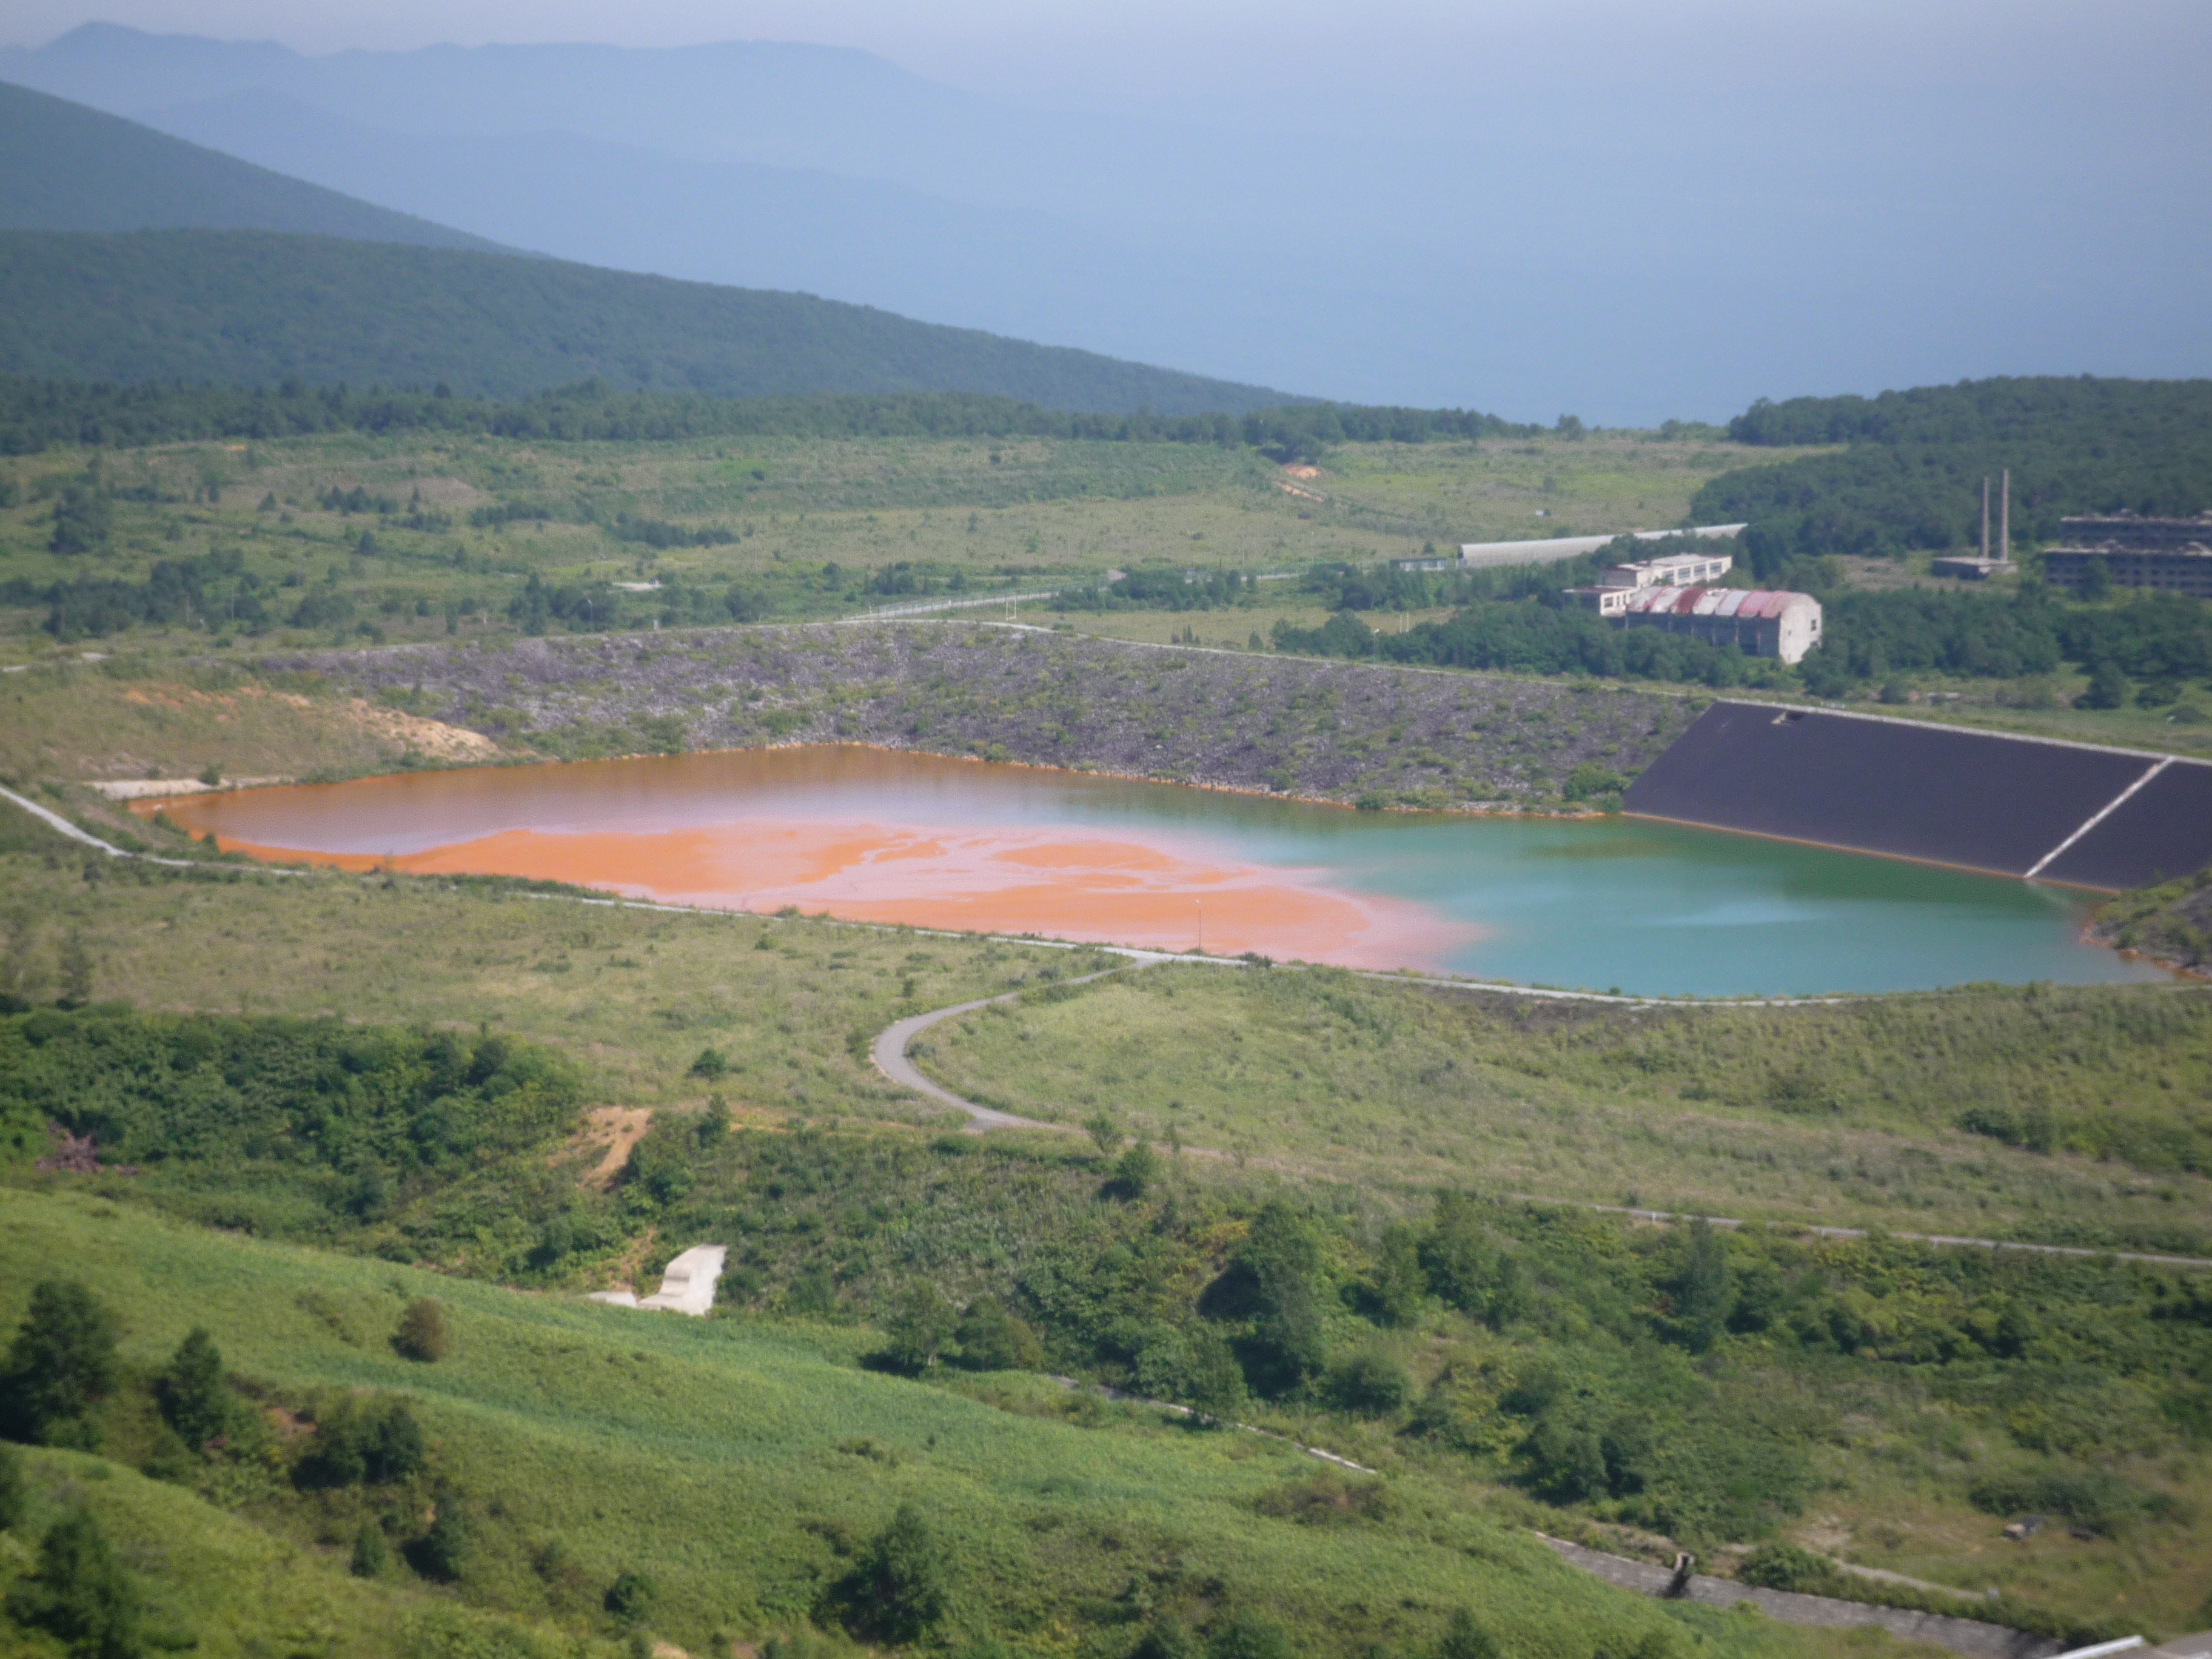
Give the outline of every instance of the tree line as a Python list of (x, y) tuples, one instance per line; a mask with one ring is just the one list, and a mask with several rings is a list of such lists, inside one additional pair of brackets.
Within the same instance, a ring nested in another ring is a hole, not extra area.
[(1982, 478), (2011, 471), (2013, 534), (2027, 543), (2056, 540), (2064, 516), (2128, 510), (2150, 515), (2192, 515), (2212, 506), (2212, 380), (2146, 381), (2086, 377), (2002, 378), (1860, 397), (1760, 401), (1729, 424), (1731, 439), (1758, 446), (1844, 444), (1843, 452), (1744, 469), (1709, 481), (1693, 498), (1690, 514), (1696, 522), (1748, 521), (1740, 544), (1760, 578), (1784, 579), (1792, 559), (1829, 554), (1892, 555), (1978, 544)]
[(27, 454), (61, 446), (126, 447), (217, 439), (266, 440), (345, 431), (382, 434), (421, 432), (563, 441), (664, 441), (708, 437), (885, 438), (1037, 438), (1244, 447), (1288, 460), (1346, 441), (1419, 442), (1524, 434), (1538, 431), (1476, 411), (1311, 404), (1228, 415), (1085, 414), (1052, 410), (1005, 396), (951, 392), (832, 394), (732, 399), (678, 392), (617, 392), (596, 378), (511, 400), (455, 394), (448, 386), (353, 389), (343, 384), (313, 386), (292, 377), (272, 387), (154, 381), (133, 384), (0, 376), (0, 454)]

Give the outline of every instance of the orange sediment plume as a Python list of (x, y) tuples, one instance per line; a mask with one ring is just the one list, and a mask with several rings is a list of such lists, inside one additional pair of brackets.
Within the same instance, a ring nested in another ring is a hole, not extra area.
[(790, 905), (846, 919), (974, 932), (1021, 933), (1173, 951), (1247, 952), (1370, 969), (1432, 965), (1477, 933), (1409, 902), (1335, 890), (1304, 873), (1224, 859), (1167, 841), (1071, 830), (942, 830), (754, 819), (726, 825), (660, 831), (561, 833), (519, 829), (403, 855), (315, 853), (222, 839), (221, 848), (265, 860), (302, 861), (360, 872), (382, 869), (413, 874), (494, 874), (566, 882), (667, 902), (768, 913)]

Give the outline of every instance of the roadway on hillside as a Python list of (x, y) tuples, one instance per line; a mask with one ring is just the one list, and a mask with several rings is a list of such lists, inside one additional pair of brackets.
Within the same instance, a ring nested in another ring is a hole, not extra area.
[[(982, 1134), (994, 1128), (1027, 1128), (1067, 1133), (1082, 1133), (1070, 1126), (1020, 1116), (967, 1099), (931, 1080), (915, 1065), (907, 1050), (918, 1035), (941, 1022), (992, 1006), (1018, 1000), (1024, 992), (1014, 991), (908, 1017), (886, 1028), (875, 1040), (871, 1052), (876, 1066), (890, 1080), (927, 1098), (967, 1115), (966, 1133)], [(2212, 1268), (2212, 1260), (2180, 1255), (2106, 1250), (2093, 1248), (1885, 1231), (1883, 1236), (1936, 1246), (2115, 1260), (2197, 1269)], [(1505, 1196), (1522, 1201), (1628, 1216), (1633, 1221), (1662, 1225), (1700, 1218), (1723, 1230), (1738, 1230), (1747, 1224), (1739, 1218), (1638, 1208), (1510, 1193)], [(1508, 994), (1565, 1000), (1639, 1003), (1641, 1000), (1585, 993), (1556, 992), (1368, 971), (1359, 976), (1465, 991), (1504, 991)], [(1140, 967), (1195, 959), (1188, 957), (1126, 951), (1133, 960), (1123, 966), (1058, 982), (1072, 988)], [(1855, 1240), (1870, 1237), (1869, 1230), (1798, 1224), (1798, 1233), (1825, 1239)], [(1217, 1158), (1225, 1155), (1210, 1149), (1186, 1146), (1183, 1152)], [(1217, 965), (1250, 967), (1257, 965), (1230, 958), (1203, 958)]]

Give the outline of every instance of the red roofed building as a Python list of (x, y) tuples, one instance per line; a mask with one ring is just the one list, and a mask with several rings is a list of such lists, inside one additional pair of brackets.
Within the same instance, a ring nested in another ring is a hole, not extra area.
[(1822, 641), (1822, 606), (1812, 596), (1792, 592), (1698, 586), (1596, 586), (1567, 591), (1578, 603), (1619, 627), (1658, 627), (1718, 645), (1735, 644), (1747, 654), (1775, 658), (1795, 665)]

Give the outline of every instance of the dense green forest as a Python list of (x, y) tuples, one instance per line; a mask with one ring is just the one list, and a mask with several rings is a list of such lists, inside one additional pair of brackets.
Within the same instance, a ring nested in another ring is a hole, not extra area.
[(1999, 379), (1860, 398), (1802, 398), (1757, 404), (1729, 423), (1730, 438), (1753, 445), (1847, 444), (1844, 452), (1740, 471), (1711, 481), (1695, 496), (1691, 513), (1697, 522), (1748, 520), (1741, 544), (1759, 576), (1787, 578), (1790, 560), (1829, 553), (1886, 554), (1972, 545), (1979, 539), (1981, 479), (2011, 470), (2013, 533), (2027, 542), (2055, 540), (2063, 515), (2121, 510), (2186, 516), (2212, 507), (2212, 380), (2140, 381), (2087, 377)]
[(161, 230), (126, 234), (0, 231), (0, 374), (85, 380), (272, 385), (292, 376), (315, 384), (450, 386), (469, 394), (516, 398), (596, 374), (618, 387), (678, 390), (726, 398), (781, 397), (823, 392), (968, 392), (1009, 397), (1063, 410), (1237, 414), (1284, 404), (1283, 393), (967, 330), (915, 322), (880, 310), (799, 295), (713, 286), (535, 258), (249, 231)]
[(0, 81), (0, 229), (133, 231), (161, 227), (257, 229), (439, 247), (498, 251), (495, 243), (265, 169), (93, 108)]
[(223, 438), (267, 439), (328, 432), (464, 434), (524, 440), (629, 442), (724, 436), (815, 438), (1035, 436), (1108, 441), (1243, 445), (1282, 459), (1318, 445), (1350, 441), (1467, 441), (1528, 431), (1481, 412), (1300, 404), (1232, 413), (1079, 412), (978, 392), (912, 392), (732, 398), (683, 392), (617, 392), (598, 377), (514, 399), (454, 395), (442, 379), (428, 391), (314, 386), (291, 376), (272, 388), (154, 382), (124, 384), (0, 376), (0, 454), (26, 454), (59, 446), (127, 447)]

